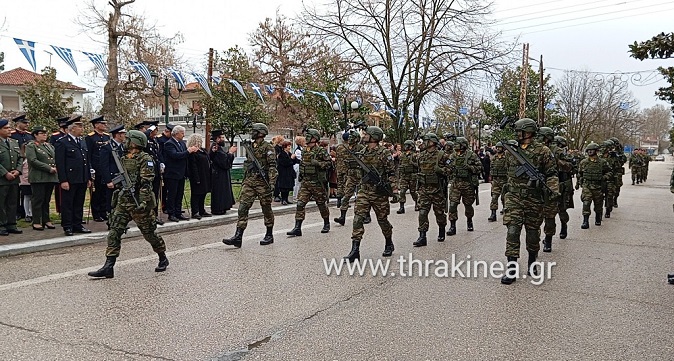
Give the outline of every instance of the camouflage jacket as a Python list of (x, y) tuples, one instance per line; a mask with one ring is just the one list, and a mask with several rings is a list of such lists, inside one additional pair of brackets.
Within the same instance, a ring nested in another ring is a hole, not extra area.
[(436, 187), (440, 187), (448, 178), (452, 168), (452, 161), (449, 154), (448, 154), (442, 150), (437, 150), (437, 148), (432, 148), (429, 150), (425, 150), (420, 153), (418, 157), (418, 162), (419, 172), (417, 175), (417, 179), (420, 185)]
[[(153, 192), (153, 188), (152, 184), (155, 176), (155, 167), (158, 166), (150, 155), (143, 151), (133, 152), (135, 151), (127, 151), (121, 161), (125, 171), (129, 178), (135, 191), (134, 195), (139, 202), (146, 202), (146, 209), (153, 209), (156, 205), (156, 200)], [(118, 201), (125, 206), (135, 206), (134, 200), (130, 193), (126, 192), (120, 191)]]
[(414, 151), (406, 151), (401, 153), (400, 158), (399, 156), (400, 162), (398, 167), (400, 178), (413, 178), (419, 170), (418, 166), (417, 155)]
[(343, 174), (347, 173), (348, 168), (346, 164), (345, 160), (349, 158), (350, 156), (347, 143), (342, 143), (337, 146), (335, 150), (336, 156), (335, 164), (336, 170), (338, 174)]
[(255, 157), (265, 172), (267, 172), (269, 184), (273, 187), (276, 181), (278, 175), (276, 159), (276, 153), (274, 147), (268, 141), (262, 141), (260, 144), (252, 143), (253, 154), (247, 155), (244, 165), (245, 172), (244, 177), (244, 182), (247, 180), (251, 181), (262, 180), (255, 168), (253, 162), (250, 157)]
[(311, 148), (308, 146), (302, 149), (302, 159), (299, 167), (301, 180), (316, 183), (327, 183), (327, 172), (332, 166), (332, 161), (330, 156), (325, 148), (316, 145)]
[[(529, 144), (521, 144), (516, 149), (519, 153), (533, 165), (546, 178), (545, 182), (548, 187), (553, 190), (559, 190), (559, 184), (557, 174), (556, 162), (552, 151), (544, 145), (536, 141)], [(508, 191), (524, 197), (532, 197), (542, 200), (544, 187), (540, 185), (529, 186), (530, 180), (526, 173), (516, 176), (516, 172), (520, 165), (516, 158), (509, 153), (506, 156), (506, 161), (508, 172)]]
[(490, 167), (490, 174), (493, 179), (500, 180), (505, 180), (507, 177), (507, 170), (506, 157), (505, 153), (500, 153), (502, 154), (497, 153), (491, 160)]
[(579, 166), (578, 181), (582, 187), (592, 190), (597, 190), (603, 188), (607, 180), (611, 179), (613, 177), (610, 166), (606, 159), (596, 156), (598, 157), (589, 157), (582, 160)]
[(451, 178), (455, 181), (470, 182), (468, 183), (478, 184), (478, 176), (482, 169), (482, 164), (478, 156), (472, 150), (467, 150), (464, 152), (460, 153), (456, 151), (450, 155), (450, 159), (452, 162), (452, 166), (450, 174)]
[[(387, 186), (390, 190), (391, 185), (398, 183), (395, 176), (395, 166), (391, 152), (380, 144), (373, 148), (364, 147), (357, 155), (367, 167), (376, 172), (382, 179), (388, 183)], [(384, 195), (385, 193), (369, 180), (363, 179), (361, 190), (365, 192), (380, 195)]]
[(570, 181), (571, 177), (574, 172), (574, 169), (571, 157), (567, 154), (565, 149), (559, 147), (553, 144), (549, 147), (555, 158), (559, 181), (561, 183)]

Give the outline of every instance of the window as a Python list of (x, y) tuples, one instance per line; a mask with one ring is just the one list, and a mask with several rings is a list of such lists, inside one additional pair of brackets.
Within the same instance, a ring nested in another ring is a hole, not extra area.
[(179, 115), (179, 102), (173, 102), (172, 105), (172, 110), (173, 108), (172, 114), (175, 115)]
[(17, 111), (17, 112), (21, 110), (19, 106), (19, 97), (13, 96), (3, 96), (2, 98), (2, 102), (5, 111)]

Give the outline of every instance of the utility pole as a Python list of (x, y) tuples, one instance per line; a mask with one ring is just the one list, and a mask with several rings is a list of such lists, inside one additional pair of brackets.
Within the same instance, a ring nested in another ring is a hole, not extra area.
[(528, 70), (529, 66), (528, 64), (529, 44), (525, 43), (523, 46), (523, 51), (521, 81), (520, 97), (519, 106), (519, 118), (521, 119), (525, 117), (526, 98), (527, 94), (526, 94), (528, 82)]
[(543, 58), (542, 53), (540, 57), (539, 70), (539, 92), (538, 111), (539, 127), (544, 126), (545, 111), (544, 102), (545, 102), (543, 89), (544, 83), (544, 79), (543, 70), (544, 72), (543, 63)]
[[(210, 134), (211, 130), (210, 123), (210, 113), (209, 109), (206, 109), (205, 118), (205, 149), (210, 149)], [(213, 66), (213, 55), (214, 51), (212, 47), (209, 50), (208, 67), (208, 71), (207, 78), (210, 86), (212, 84)]]

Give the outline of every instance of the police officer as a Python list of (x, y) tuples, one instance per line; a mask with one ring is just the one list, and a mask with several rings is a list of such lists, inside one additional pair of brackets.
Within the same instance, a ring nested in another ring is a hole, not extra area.
[(89, 163), (94, 170), (93, 185), (90, 203), (94, 221), (99, 222), (103, 222), (107, 220), (107, 212), (109, 208), (110, 200), (109, 193), (100, 175), (104, 170), (100, 167), (101, 149), (110, 142), (110, 135), (107, 131), (107, 123), (102, 115), (89, 120), (94, 127), (94, 131), (90, 132), (85, 138), (88, 151)]
[(332, 160), (326, 149), (319, 145), (320, 139), (320, 134), (318, 130), (314, 129), (308, 129), (305, 134), (306, 144), (302, 151), (299, 176), (302, 183), (297, 200), (295, 223), (295, 227), (286, 234), (292, 236), (302, 236), (301, 226), (305, 217), (305, 207), (310, 200), (314, 200), (318, 207), (324, 223), (321, 233), (326, 233), (330, 231), (329, 210), (326, 204), (327, 200), (327, 185), (328, 187), (327, 172), (332, 165)]
[(8, 120), (0, 119), (0, 227), (0, 236), (8, 236), (10, 233), (17, 234), (23, 233), (17, 228), (16, 221), (16, 214), (19, 191), (19, 175), (20, 177), (24, 157), (16, 140), (10, 137), (11, 131)]
[(82, 226), (83, 213), (86, 190), (91, 184), (91, 178), (90, 167), (87, 148), (85, 141), (81, 138), (83, 131), (83, 125), (81, 121), (81, 116), (78, 116), (67, 121), (68, 131), (68, 135), (61, 138), (56, 144), (56, 163), (59, 181), (62, 194), (61, 216), (63, 229), (66, 236), (71, 236), (75, 233), (91, 233), (90, 230)]
[(107, 236), (106, 261), (101, 269), (87, 273), (90, 277), (114, 278), (114, 267), (121, 248), (121, 238), (129, 222), (133, 219), (146, 240), (158, 255), (159, 259), (155, 272), (164, 272), (170, 263), (165, 254), (166, 248), (164, 240), (156, 232), (156, 216), (154, 212), (156, 200), (152, 191), (152, 183), (155, 173), (154, 169), (155, 165), (151, 156), (143, 151), (147, 145), (147, 138), (142, 132), (131, 130), (125, 142), (125, 154), (121, 161), (134, 190), (132, 195), (129, 190), (117, 189), (113, 194), (113, 210), (110, 216), (110, 231)]
[[(254, 201), (258, 198), (263, 213), (266, 232), (264, 238), (260, 242), (261, 245), (268, 245), (274, 242), (273, 234), (274, 216), (271, 206), (273, 195), (273, 190), (278, 174), (276, 166), (276, 156), (274, 147), (264, 139), (269, 133), (267, 126), (262, 123), (253, 123), (251, 131), (251, 138), (253, 154), (246, 154), (247, 158), (244, 164), (245, 171), (240, 194), (238, 213), (238, 220), (235, 235), (231, 238), (222, 240), (224, 244), (230, 245), (240, 248), (242, 244), (242, 239), (243, 233), (247, 226), (248, 220), (248, 213)], [(267, 179), (255, 168), (252, 156), (261, 164), (262, 171), (266, 173)]]
[(409, 190), (411, 196), (415, 203), (415, 210), (418, 210), (418, 200), (416, 176), (418, 172), (418, 166), (416, 148), (414, 141), (410, 140), (406, 140), (403, 145), (403, 151), (399, 157), (399, 175), (398, 179), (399, 199), (400, 209), (395, 213), (400, 214), (405, 214), (405, 209), (404, 205), (406, 202), (406, 198), (405, 193)]
[(126, 132), (124, 125), (120, 125), (110, 130), (112, 137), (110, 142), (101, 148), (99, 159), (99, 165), (100, 173), (97, 171), (97, 176), (100, 180), (102, 186), (106, 191), (106, 197), (107, 213), (109, 214), (112, 210), (112, 196), (115, 186), (112, 181), (119, 171), (114, 160), (112, 153), (115, 152), (122, 158), (125, 150), (123, 145), (126, 139)]

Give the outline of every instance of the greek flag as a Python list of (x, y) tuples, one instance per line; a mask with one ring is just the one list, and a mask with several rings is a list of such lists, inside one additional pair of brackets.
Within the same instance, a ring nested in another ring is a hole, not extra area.
[(338, 95), (337, 93), (333, 93), (334, 99), (339, 109), (342, 109), (341, 102), (340, 103)]
[(260, 99), (264, 104), (264, 99), (261, 92), (261, 88), (255, 83), (250, 83), (251, 88)]
[(76, 74), (78, 74), (78, 72), (76, 64), (73, 57), (71, 49), (50, 45), (63, 61), (65, 62), (73, 69)]
[(140, 73), (145, 79), (147, 83), (147, 84), (154, 85), (152, 77), (149, 68), (143, 63), (136, 61), (129, 60), (130, 65)]
[(201, 86), (208, 95), (212, 97), (212, 94), (210, 88), (206, 79), (203, 75), (192, 72), (191, 74)]
[(381, 107), (381, 104), (379, 103), (370, 102), (370, 103), (373, 107), (373, 111), (376, 112), (380, 111)]
[(320, 92), (309, 90), (309, 92), (313, 94), (321, 97), (325, 99), (325, 100), (328, 104), (330, 106), (332, 105), (326, 93), (324, 92)]
[(266, 90), (270, 95), (274, 93), (275, 89), (276, 88), (272, 85), (265, 85), (265, 88)]
[(19, 48), (22, 53), (26, 58), (34, 71), (36, 71), (35, 48), (35, 42), (14, 38), (15, 43), (17, 44)]
[(212, 81), (217, 85), (221, 84), (222, 78), (218, 76), (211, 76)]
[(178, 71), (172, 68), (168, 68), (167, 70), (169, 71), (179, 85), (181, 89), (185, 89), (186, 87), (186, 82), (184, 76)]
[(107, 70), (107, 65), (105, 61), (104, 62), (101, 54), (97, 54), (85, 52), (81, 52), (86, 56), (87, 56), (101, 73), (105, 79), (108, 75)]
[(232, 79), (228, 79), (228, 80), (239, 92), (246, 100), (247, 98), (247, 97), (240, 83), (236, 80)]

